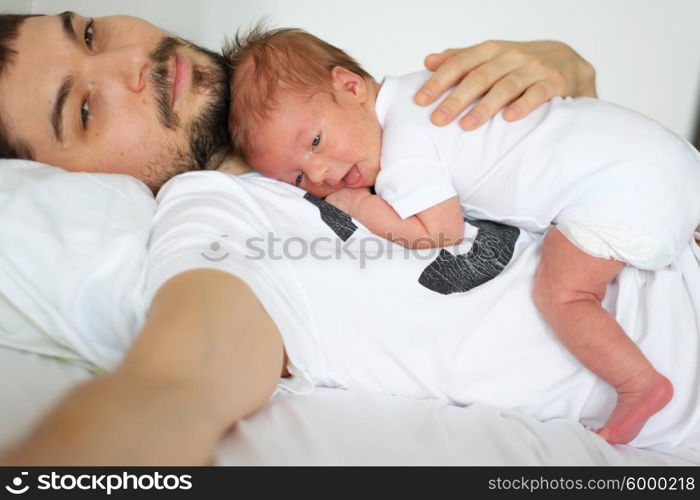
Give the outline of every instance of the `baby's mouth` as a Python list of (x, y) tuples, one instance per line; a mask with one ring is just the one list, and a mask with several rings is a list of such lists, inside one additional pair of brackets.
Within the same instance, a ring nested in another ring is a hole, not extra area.
[(363, 177), (362, 172), (356, 163), (351, 168), (345, 175), (342, 179), (342, 184), (346, 187), (351, 188), (360, 187)]

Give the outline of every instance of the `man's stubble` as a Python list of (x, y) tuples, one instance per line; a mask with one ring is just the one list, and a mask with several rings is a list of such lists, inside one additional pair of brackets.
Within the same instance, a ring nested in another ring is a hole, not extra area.
[[(216, 169), (230, 148), (228, 129), (230, 68), (221, 55), (186, 41), (171, 37), (164, 37), (151, 54), (153, 65), (151, 80), (159, 121), (163, 127), (175, 131), (184, 128), (187, 139), (187, 146), (167, 152), (162, 155), (169, 160), (155, 159), (147, 165), (144, 174), (147, 184), (155, 190), (173, 176), (189, 171)], [(205, 94), (208, 98), (201, 111), (187, 123), (183, 123), (177, 113), (172, 108), (171, 84), (168, 79), (168, 64), (178, 47), (187, 47), (206, 57), (206, 65), (192, 63), (191, 91), (195, 94)]]

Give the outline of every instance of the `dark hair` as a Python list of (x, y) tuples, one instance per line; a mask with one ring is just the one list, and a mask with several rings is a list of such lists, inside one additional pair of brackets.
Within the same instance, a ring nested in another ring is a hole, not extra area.
[[(15, 49), (11, 47), (11, 43), (18, 37), (19, 31), (22, 24), (27, 18), (38, 16), (36, 15), (0, 14), (0, 79), (7, 70), (7, 67), (12, 63), (17, 53)], [(14, 158), (33, 159), (33, 149), (25, 142), (16, 138), (12, 139), (9, 135), (8, 128), (2, 115), (2, 100), (4, 96), (0, 95), (0, 159), (10, 159)]]

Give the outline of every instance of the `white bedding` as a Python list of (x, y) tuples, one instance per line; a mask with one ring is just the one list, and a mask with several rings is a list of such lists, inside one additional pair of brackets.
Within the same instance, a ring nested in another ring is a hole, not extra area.
[[(261, 410), (238, 424), (220, 443), (216, 459), (218, 465), (681, 465), (700, 464), (700, 457), (693, 461), (664, 452), (609, 445), (576, 422), (558, 419), (543, 423), (525, 414), (481, 404), (458, 407), (435, 401), (331, 389), (318, 389), (308, 397), (285, 393), (275, 397)], [(0, 451), (27, 433), (43, 414), (67, 391), (76, 384), (91, 377), (87, 369), (76, 365), (6, 348), (0, 346), (0, 407), (2, 411), (0, 430)]]
[(0, 344), (41, 353), (88, 360), (104, 368), (111, 368), (119, 362), (140, 326), (144, 309), (140, 302), (148, 240), (155, 203), (152, 195), (143, 183), (127, 175), (74, 173), (28, 161), (0, 160), (0, 316)]

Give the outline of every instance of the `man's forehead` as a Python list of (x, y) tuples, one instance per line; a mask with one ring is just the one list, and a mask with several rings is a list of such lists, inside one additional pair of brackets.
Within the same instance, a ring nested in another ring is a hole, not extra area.
[[(32, 100), (45, 103), (49, 96), (45, 95), (48, 90), (53, 79), (57, 77), (61, 79), (66, 70), (62, 68), (61, 57), (65, 54), (67, 42), (64, 24), (60, 16), (45, 16), (27, 19), (23, 24), (14, 45), (17, 55), (6, 73), (5, 78), (10, 83), (22, 90), (22, 94), (31, 95)], [(41, 95), (33, 94), (28, 90), (35, 92), (41, 90)]]
[(51, 15), (43, 15), (28, 17), (22, 24), (19, 29), (18, 41), (22, 37), (23, 33), (28, 32), (37, 34), (42, 33), (48, 36), (60, 35), (65, 28), (65, 25), (78, 15), (72, 11), (66, 11), (59, 14)]
[(58, 61), (54, 61), (54, 57), (59, 54), (67, 41), (65, 23), (62, 17), (57, 16), (48, 16), (34, 17), (26, 19), (20, 28), (17, 38), (12, 45), (17, 54), (7, 73), (9, 75), (19, 72), (23, 75), (28, 71), (41, 73), (59, 66)]
[(11, 47), (17, 52), (11, 63), (3, 73), (0, 83), (2, 90), (5, 111), (9, 116), (11, 122), (19, 125), (23, 115), (33, 115), (38, 107), (47, 105), (50, 99), (48, 91), (48, 83), (61, 68), (52, 57), (58, 49), (55, 42), (62, 29), (57, 20), (57, 16), (45, 16), (26, 19), (20, 28), (18, 35)]

